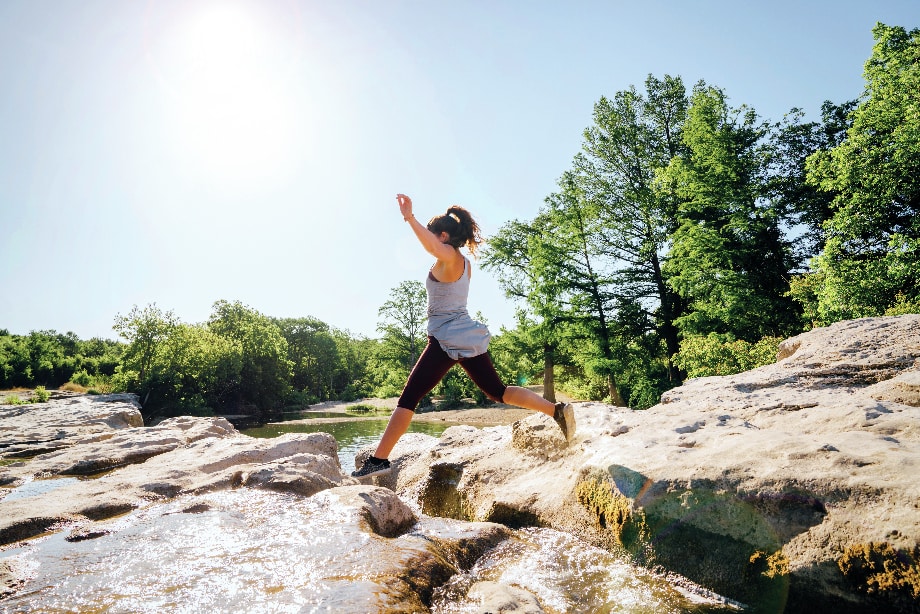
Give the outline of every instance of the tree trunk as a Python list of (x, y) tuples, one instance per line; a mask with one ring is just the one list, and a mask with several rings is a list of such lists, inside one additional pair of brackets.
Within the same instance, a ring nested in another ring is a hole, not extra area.
[(544, 386), (543, 395), (544, 399), (556, 403), (554, 383), (554, 365), (552, 353), (552, 347), (549, 345), (544, 345), (544, 363), (543, 386)]
[(626, 404), (619, 392), (616, 385), (615, 377), (611, 372), (608, 376), (608, 382), (609, 392), (611, 400), (611, 404), (618, 407), (625, 407)]

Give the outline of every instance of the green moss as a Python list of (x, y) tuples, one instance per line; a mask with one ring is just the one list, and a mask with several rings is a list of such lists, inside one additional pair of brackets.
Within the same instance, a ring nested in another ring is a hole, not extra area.
[(623, 527), (630, 516), (631, 506), (629, 500), (620, 493), (615, 491), (613, 486), (605, 480), (594, 478), (590, 478), (577, 484), (575, 492), (578, 501), (589, 510), (596, 520), (601, 528), (610, 530), (618, 534), (622, 532)]
[(474, 520), (470, 506), (465, 494), (457, 489), (463, 474), (463, 466), (456, 463), (437, 463), (430, 468), (428, 478), (423, 487), (420, 498), (423, 513), (433, 516), (452, 518), (460, 520)]
[(867, 544), (859, 544), (848, 546), (838, 561), (838, 566), (849, 583), (862, 592), (876, 597), (901, 611), (910, 611), (906, 608), (915, 607), (920, 597), (920, 545), (907, 550), (897, 550), (886, 542), (879, 543), (871, 542)]
[(771, 579), (781, 578), (789, 575), (789, 562), (787, 557), (779, 550), (771, 554), (758, 549), (751, 556), (749, 560), (750, 566), (748, 572), (749, 576), (762, 576)]
[(631, 501), (603, 476), (595, 475), (587, 478), (576, 485), (575, 495), (579, 503), (585, 507), (597, 521), (599, 528), (611, 532), (621, 545), (635, 552), (643, 543), (647, 534), (645, 517), (643, 512), (633, 512)]

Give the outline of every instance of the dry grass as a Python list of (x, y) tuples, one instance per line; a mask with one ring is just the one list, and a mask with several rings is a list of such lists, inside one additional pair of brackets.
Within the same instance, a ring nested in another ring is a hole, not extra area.
[(84, 394), (88, 391), (88, 388), (72, 382), (68, 382), (58, 388), (58, 390), (63, 391)]

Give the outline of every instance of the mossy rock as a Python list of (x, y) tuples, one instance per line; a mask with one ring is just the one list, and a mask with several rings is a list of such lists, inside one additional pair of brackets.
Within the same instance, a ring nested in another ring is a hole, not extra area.
[(867, 544), (859, 544), (848, 546), (838, 561), (838, 565), (846, 580), (859, 592), (867, 595), (892, 612), (917, 612), (920, 601), (920, 545), (907, 549), (896, 549), (887, 542), (871, 542)]
[[(788, 598), (789, 582), (788, 562), (782, 552), (782, 545), (776, 538), (768, 539), (766, 528), (753, 526), (744, 535), (755, 539), (747, 541), (738, 534), (727, 534), (706, 529), (719, 526), (720, 519), (736, 517), (749, 521), (744, 502), (703, 489), (690, 490), (667, 488), (656, 488), (640, 484), (644, 479), (617, 480), (617, 476), (600, 471), (588, 475), (576, 485), (575, 494), (578, 501), (597, 522), (597, 529), (610, 535), (639, 565), (650, 566), (661, 565), (719, 593), (753, 606), (753, 611), (780, 611)], [(620, 483), (646, 505), (638, 504), (619, 489)], [(712, 514), (714, 519), (699, 518), (701, 514)], [(657, 489), (659, 494), (650, 496)]]

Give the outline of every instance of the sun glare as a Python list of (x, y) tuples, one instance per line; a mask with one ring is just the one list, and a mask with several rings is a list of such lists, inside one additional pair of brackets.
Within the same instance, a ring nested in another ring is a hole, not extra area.
[(282, 180), (291, 169), (301, 125), (288, 76), (281, 33), (272, 31), (271, 22), (256, 10), (258, 5), (215, 4), (178, 20), (164, 38), (157, 67), (170, 99), (170, 137), (182, 162), (202, 177), (234, 190), (247, 187), (258, 188)]

